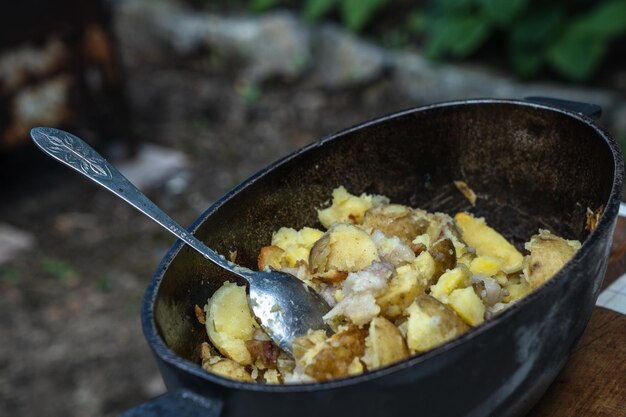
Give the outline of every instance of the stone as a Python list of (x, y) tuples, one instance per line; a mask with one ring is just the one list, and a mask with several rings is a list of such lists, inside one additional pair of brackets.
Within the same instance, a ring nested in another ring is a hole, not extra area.
[(245, 63), (237, 73), (238, 78), (255, 83), (277, 77), (296, 78), (310, 71), (310, 78), (317, 84), (325, 88), (333, 89), (370, 83), (389, 71), (397, 90), (418, 104), (469, 98), (504, 98), (521, 99), (531, 96), (543, 96), (590, 103), (600, 105), (608, 115), (620, 103), (614, 92), (556, 83), (532, 82), (521, 82), (507, 75), (479, 65), (442, 63), (429, 60), (417, 50), (389, 51), (354, 35), (338, 26), (329, 24), (308, 26), (295, 14), (285, 11), (275, 11), (255, 16), (226, 16), (189, 10), (180, 3), (169, 1), (130, 0), (118, 6), (125, 27), (139, 25), (147, 29), (133, 28), (144, 36), (149, 33), (168, 45), (176, 54), (184, 56), (198, 52), (216, 50), (221, 54), (239, 56)]
[(405, 92), (412, 99), (420, 103), (427, 103), (459, 99), (480, 98), (502, 98), (521, 99), (531, 96), (540, 96), (591, 103), (599, 105), (605, 109), (612, 108), (616, 103), (617, 99), (613, 93), (604, 90), (583, 88), (557, 84), (534, 82), (522, 83), (510, 77), (480, 66), (443, 64), (427, 60), (424, 56), (415, 51), (406, 51), (391, 54), (394, 81), (400, 90)]
[(25, 231), (8, 224), (0, 224), (0, 264), (6, 263), (18, 255), (34, 247), (36, 240), (34, 236), (28, 232)]
[(117, 164), (118, 170), (140, 189), (144, 190), (157, 187), (166, 184), (170, 181), (176, 181), (175, 186), (178, 192), (184, 190), (184, 184), (180, 184), (179, 178), (183, 180), (188, 177), (186, 173), (189, 168), (189, 161), (187, 157), (184, 153), (152, 144), (145, 144), (139, 147), (137, 155), (134, 159)]
[(211, 17), (211, 23), (205, 42), (211, 47), (228, 49), (233, 51), (247, 60), (249, 64), (244, 71), (244, 78), (260, 81), (277, 76), (292, 78), (299, 76), (309, 65), (311, 60), (310, 39), (310, 34), (307, 28), (291, 14), (286, 12), (275, 12), (266, 14), (258, 18), (220, 18), (216, 16)]
[(132, 27), (136, 22), (147, 28), (146, 32), (151, 32), (153, 37), (170, 46), (178, 56), (185, 56), (204, 50), (217, 50), (224, 54), (238, 56), (246, 63), (241, 76), (255, 82), (278, 76), (290, 78), (297, 77), (309, 66), (311, 57), (310, 44), (310, 36), (308, 28), (291, 13), (278, 11), (265, 14), (257, 17), (223, 16), (205, 12), (188, 10), (181, 5), (171, 2), (158, 2), (134, 1), (127, 5), (120, 5), (117, 12), (127, 34), (130, 30), (142, 32)]
[(312, 44), (314, 63), (314, 78), (323, 86), (329, 88), (339, 88), (357, 84), (363, 84), (375, 80), (382, 74), (388, 63), (387, 55), (384, 50), (370, 43), (361, 40), (352, 34), (333, 25), (323, 25), (313, 31)]

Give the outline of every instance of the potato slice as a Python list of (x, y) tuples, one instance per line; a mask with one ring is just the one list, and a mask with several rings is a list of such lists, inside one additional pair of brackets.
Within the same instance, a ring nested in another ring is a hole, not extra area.
[(448, 297), (448, 304), (459, 316), (463, 321), (472, 326), (476, 326), (484, 321), (485, 310), (485, 306), (479, 296), (477, 295), (472, 287), (453, 290)]
[(381, 308), (381, 314), (390, 319), (394, 319), (402, 315), (403, 311), (411, 304), (417, 295), (423, 292), (425, 288), (425, 284), (416, 268), (410, 265), (404, 265), (396, 268), (396, 275), (391, 278), (389, 285), (384, 294), (376, 298), (376, 302)]
[(239, 286), (235, 283), (225, 282), (213, 295), (209, 300), (205, 310), (207, 314), (206, 319), (206, 327), (209, 338), (213, 345), (225, 356), (242, 365), (248, 365), (252, 363), (252, 359), (244, 341), (252, 339), (258, 326), (250, 311), (245, 286)]
[(458, 336), (469, 329), (469, 328), (458, 316), (454, 311), (431, 296), (424, 294), (417, 297), (415, 301), (406, 311), (409, 315), (407, 323), (407, 342), (409, 349), (413, 352), (422, 352), (430, 349)]
[[(327, 379), (349, 376), (359, 369), (354, 363), (355, 358), (361, 357), (365, 352), (365, 331), (355, 326), (351, 326), (346, 329), (338, 332), (321, 344), (313, 347), (317, 352), (304, 365), (305, 373), (318, 381), (329, 380)], [(308, 355), (304, 354), (305, 360)]]
[(581, 246), (580, 241), (570, 240), (566, 240), (557, 236), (546, 230), (540, 230), (538, 234), (534, 235), (529, 242), (526, 243), (525, 248), (530, 251), (530, 255), (525, 259), (523, 273), (523, 277), (528, 283), (531, 289), (536, 288), (548, 280), (562, 268), (574, 255)]
[(376, 246), (368, 234), (358, 227), (347, 224), (337, 224), (329, 230), (313, 245), (309, 257), (309, 268), (312, 273), (324, 277), (326, 274), (331, 276), (340, 273), (355, 272), (367, 267), (373, 262), (379, 260)]
[(375, 369), (381, 367), (403, 360), (409, 355), (408, 349), (402, 335), (396, 326), (388, 320), (382, 317), (376, 317), (370, 323), (368, 335), (365, 340), (365, 353), (363, 360), (369, 370)]
[(521, 270), (524, 258), (520, 252), (500, 234), (492, 228), (488, 226), (482, 218), (475, 218), (466, 212), (456, 213), (455, 220), (457, 226), (461, 229), (462, 237), (466, 244), (476, 249), (476, 253), (480, 256), (485, 255), (497, 258), (502, 262), (502, 270), (507, 274), (516, 272)]

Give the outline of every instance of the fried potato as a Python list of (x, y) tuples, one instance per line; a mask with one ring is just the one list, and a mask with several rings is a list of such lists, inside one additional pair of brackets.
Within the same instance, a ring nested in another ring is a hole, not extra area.
[(257, 260), (257, 264), (259, 271), (263, 271), (265, 268), (269, 267), (273, 269), (280, 269), (282, 265), (282, 261), (284, 254), (284, 250), (277, 246), (270, 245), (262, 247), (259, 253)]
[(276, 246), (284, 251), (281, 255), (281, 262), (284, 266), (293, 267), (299, 262), (308, 260), (310, 251), (313, 244), (321, 238), (324, 232), (315, 228), (305, 227), (299, 230), (282, 226), (272, 237), (272, 246)]
[(469, 268), (472, 274), (476, 274), (491, 277), (497, 274), (502, 268), (502, 261), (497, 258), (485, 255), (476, 257), (470, 262)]
[(540, 230), (538, 234), (534, 235), (529, 242), (526, 243), (525, 248), (530, 251), (530, 255), (525, 259), (523, 271), (523, 276), (528, 283), (531, 289), (536, 288), (548, 280), (570, 260), (581, 246), (580, 242), (572, 240), (566, 240), (557, 236), (546, 230)]
[(419, 272), (421, 276), (425, 283), (430, 282), (435, 273), (435, 262), (432, 256), (428, 251), (423, 251), (425, 252), (420, 253), (412, 263)]
[(454, 290), (458, 288), (462, 288), (466, 287), (470, 284), (468, 270), (462, 265), (444, 273), (439, 279), (436, 284), (430, 287), (430, 295), (442, 302), (447, 303), (449, 294)]
[(375, 261), (379, 261), (379, 258), (375, 244), (367, 233), (361, 229), (355, 226), (347, 224), (338, 224), (326, 232), (313, 246), (310, 252), (309, 259), (309, 268), (312, 273), (323, 278), (341, 273), (355, 272), (365, 268)]
[(417, 295), (424, 292), (425, 284), (416, 268), (411, 265), (404, 265), (396, 268), (396, 275), (391, 278), (387, 289), (384, 294), (376, 298), (376, 303), (380, 306), (382, 315), (390, 319), (394, 319), (400, 316), (403, 312), (413, 301)]
[[(525, 245), (530, 254), (525, 257), (499, 233), (479, 218), (460, 212), (454, 218), (442, 212), (431, 213), (399, 204), (390, 204), (386, 197), (363, 194), (356, 197), (340, 187), (333, 191), (332, 206), (318, 212), (320, 221), (329, 230), (280, 228), (272, 237), (271, 244), (262, 248), (258, 257), (258, 269), (274, 268), (289, 273), (308, 283), (334, 307), (323, 318), (336, 333), (328, 336), (324, 330), (309, 330), (307, 335), (292, 339), (293, 359), (280, 351), (259, 328), (250, 312), (245, 288), (226, 282), (209, 300), (203, 311), (197, 306), (194, 310), (200, 322), (204, 320), (212, 345), (205, 343), (199, 346), (203, 369), (237, 380), (270, 384), (316, 382), (355, 375), (401, 361), (413, 354), (426, 351), (457, 337), (471, 328), (504, 310), (555, 274), (574, 254), (580, 246), (580, 242), (564, 240), (542, 229)], [(467, 184), (457, 183), (463, 193)], [(473, 204), (474, 197), (466, 194)]]
[(266, 384), (280, 384), (281, 382), (280, 377), (280, 373), (275, 369), (269, 369), (264, 372), (263, 377)]
[(462, 238), (466, 244), (476, 249), (476, 253), (480, 256), (485, 255), (499, 259), (502, 263), (502, 270), (506, 273), (513, 273), (521, 270), (524, 258), (520, 252), (500, 234), (492, 228), (488, 226), (482, 218), (475, 218), (467, 213), (457, 213), (454, 219), (457, 225), (461, 230)]
[(373, 207), (390, 201), (386, 197), (375, 195), (362, 194), (358, 197), (349, 193), (343, 186), (341, 186), (333, 190), (332, 197), (332, 205), (326, 209), (318, 210), (318, 218), (324, 227), (329, 228), (335, 224), (344, 223), (361, 224), (366, 211)]
[(353, 376), (353, 375), (357, 375), (362, 373), (366, 370), (365, 369), (363, 362), (357, 357), (355, 357), (352, 362), (348, 368), (348, 375)]
[(440, 239), (434, 243), (429, 250), (429, 252), (433, 258), (435, 267), (433, 275), (429, 279), (429, 284), (436, 282), (439, 277), (448, 270), (451, 270), (456, 267), (457, 261), (455, 248), (452, 241), (449, 239)]
[(296, 362), (301, 365), (307, 365), (312, 359), (322, 348), (327, 338), (326, 333), (322, 330), (310, 330), (306, 335), (294, 338), (292, 342), (292, 346), (293, 356)]
[(245, 286), (239, 286), (235, 283), (225, 282), (213, 295), (205, 308), (206, 314), (206, 327), (209, 338), (213, 345), (225, 356), (242, 365), (248, 365), (252, 363), (252, 358), (246, 346), (245, 341), (252, 339), (258, 326), (250, 311)]
[(231, 379), (247, 382), (255, 382), (244, 366), (228, 358), (221, 358), (217, 363), (211, 363), (207, 361), (203, 361), (203, 369)]
[(469, 269), (471, 265), (471, 262), (476, 258), (475, 254), (471, 253), (468, 252), (461, 256), (462, 257), (457, 258), (457, 266), (459, 265), (463, 265)]
[(503, 301), (507, 303), (516, 301), (522, 298), (526, 295), (532, 290), (530, 286), (526, 280), (520, 276), (516, 276), (509, 279), (508, 280), (504, 287), (507, 291), (507, 294), (503, 297)]
[(369, 369), (373, 369), (385, 366), (404, 359), (410, 354), (402, 335), (396, 326), (388, 320), (382, 317), (376, 317), (370, 323), (368, 335), (365, 340), (365, 353), (363, 360)]
[(484, 321), (485, 307), (480, 297), (477, 295), (472, 287), (454, 289), (449, 295), (447, 304), (453, 309), (464, 322), (472, 326), (476, 326)]
[(317, 351), (304, 366), (305, 373), (316, 380), (321, 381), (341, 377), (349, 376), (358, 370), (354, 363), (355, 358), (361, 357), (365, 352), (365, 331), (355, 326), (351, 326), (346, 329), (338, 332), (316, 348)]
[(409, 315), (407, 323), (407, 333), (406, 338), (409, 349), (413, 352), (422, 352), (430, 349), (458, 336), (470, 328), (463, 322), (453, 310), (429, 295), (424, 294), (417, 297), (415, 301), (406, 311)]
[(403, 205), (395, 204), (384, 204), (370, 209), (365, 212), (363, 220), (363, 226), (367, 229), (375, 229), (379, 230), (389, 238), (395, 236), (401, 239), (405, 243), (410, 245), (416, 236), (426, 233), (430, 224), (426, 219), (418, 217), (411, 208)]

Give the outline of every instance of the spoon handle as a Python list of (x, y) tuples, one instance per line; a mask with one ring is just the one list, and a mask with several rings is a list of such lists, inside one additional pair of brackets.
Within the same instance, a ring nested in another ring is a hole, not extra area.
[(30, 133), (33, 140), (40, 149), (51, 157), (68, 166), (116, 195), (149, 217), (204, 256), (204, 257), (220, 266), (232, 271), (234, 266), (188, 232), (157, 206), (113, 166), (85, 142), (76, 136), (61, 130), (45, 127), (32, 128)]

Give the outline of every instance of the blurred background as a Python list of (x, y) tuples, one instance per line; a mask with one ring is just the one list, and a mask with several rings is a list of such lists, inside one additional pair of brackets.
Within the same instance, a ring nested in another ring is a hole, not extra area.
[(197, 0), (24, 0), (5, 5), (0, 13), (0, 370), (0, 416), (113, 416), (165, 390), (141, 331), (139, 316), (144, 288), (174, 238), (112, 196), (39, 153), (28, 139), (29, 128), (39, 125), (59, 127), (74, 132), (101, 151), (157, 203), (186, 226), (227, 190), (281, 156), (335, 131), (395, 111), (437, 101), (475, 97), (521, 98), (539, 95), (596, 103), (605, 109), (601, 122), (623, 144), (626, 138), (626, 0), (420, 0), (239, 0), (223, 1)]

